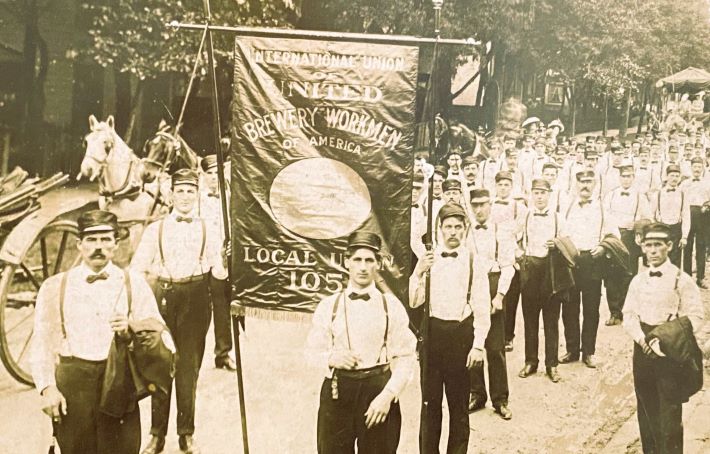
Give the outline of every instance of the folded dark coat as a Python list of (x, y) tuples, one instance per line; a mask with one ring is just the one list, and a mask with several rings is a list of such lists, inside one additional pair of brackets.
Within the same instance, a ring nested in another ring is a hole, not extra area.
[(570, 239), (566, 237), (554, 238), (555, 248), (550, 251), (551, 269), (550, 269), (552, 288), (552, 294), (558, 294), (568, 290), (575, 285), (573, 274), (573, 270), (579, 253), (577, 249)]
[(621, 240), (612, 235), (606, 235), (602, 240), (600, 245), (605, 251), (606, 262), (604, 266), (605, 276), (610, 277), (624, 277), (631, 274), (630, 254), (629, 252)]
[(659, 340), (662, 352), (678, 366), (674, 368), (674, 379), (676, 380), (678, 397), (684, 403), (693, 395), (701, 389), (703, 384), (703, 372), (702, 353), (695, 338), (690, 320), (684, 316), (662, 324), (654, 328), (647, 336), (647, 342), (654, 338)]

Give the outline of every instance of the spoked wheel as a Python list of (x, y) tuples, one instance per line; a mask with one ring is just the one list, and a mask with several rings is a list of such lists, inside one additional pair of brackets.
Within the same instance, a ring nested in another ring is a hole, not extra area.
[(29, 348), (33, 332), (35, 307), (38, 290), (43, 282), (51, 276), (67, 270), (78, 263), (79, 253), (76, 244), (78, 230), (75, 222), (66, 220), (53, 222), (43, 229), (34, 241), (19, 265), (9, 264), (4, 265), (0, 282), (0, 358), (11, 376), (23, 384), (33, 385), (30, 369), (30, 355)]

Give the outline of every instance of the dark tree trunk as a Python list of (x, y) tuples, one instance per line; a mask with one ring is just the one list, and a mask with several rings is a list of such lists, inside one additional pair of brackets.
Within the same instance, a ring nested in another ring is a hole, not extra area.
[(626, 91), (623, 106), (621, 122), (619, 129), (619, 137), (623, 137), (627, 134), (629, 118), (630, 108), (631, 95), (631, 91), (630, 87), (626, 89)]
[(604, 95), (604, 115), (603, 132), (603, 136), (606, 137), (608, 133), (608, 95), (606, 92)]
[(643, 94), (640, 112), (637, 129), (637, 133), (641, 133), (644, 122), (646, 111), (646, 105), (648, 101), (649, 88), (649, 84), (645, 82), (643, 89)]
[(130, 74), (127, 72), (120, 72), (117, 70), (114, 71), (115, 87), (115, 119), (116, 131), (120, 137), (124, 137), (128, 129), (131, 117), (132, 105), (132, 97), (130, 79)]

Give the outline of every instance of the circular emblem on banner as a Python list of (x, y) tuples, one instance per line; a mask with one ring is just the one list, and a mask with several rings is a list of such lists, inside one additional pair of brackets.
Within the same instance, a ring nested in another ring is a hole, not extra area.
[(362, 178), (350, 167), (342, 162), (326, 158), (308, 158), (293, 163), (282, 169), (273, 180), (270, 192), (269, 203), (274, 216), (283, 227), (303, 237), (314, 239), (331, 239), (345, 236), (357, 229), (369, 216), (371, 209), (371, 200), (368, 188)]

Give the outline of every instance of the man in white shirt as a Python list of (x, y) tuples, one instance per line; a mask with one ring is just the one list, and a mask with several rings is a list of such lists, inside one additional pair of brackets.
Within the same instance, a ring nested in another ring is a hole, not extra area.
[[(175, 340), (178, 356), (176, 364), (175, 379), (177, 403), (177, 429), (181, 451), (194, 454), (199, 452), (193, 438), (197, 380), (205, 348), (205, 342), (211, 317), (208, 295), (209, 275), (219, 280), (227, 279), (225, 263), (226, 258), (219, 233), (215, 231), (214, 225), (195, 215), (199, 176), (196, 171), (185, 169), (177, 171), (172, 177), (173, 210), (168, 216), (149, 225), (146, 229), (131, 262), (131, 268), (146, 275), (150, 281), (157, 281), (156, 295), (161, 313)], [(167, 397), (152, 396), (152, 410), (151, 439), (142, 454), (156, 454), (162, 452), (167, 432), (170, 409), (170, 393)]]
[(470, 190), (478, 187), (477, 177), (478, 175), (478, 162), (476, 158), (472, 156), (466, 156), (462, 162), (462, 170), (467, 183)]
[(642, 450), (649, 453), (683, 453), (682, 403), (687, 400), (687, 396), (679, 396), (678, 372), (683, 370), (678, 362), (665, 357), (664, 348), (656, 337), (648, 336), (656, 327), (676, 318), (688, 317), (694, 338), (701, 332), (705, 313), (701, 296), (691, 277), (681, 271), (668, 260), (668, 252), (673, 246), (669, 228), (661, 224), (651, 224), (644, 230), (643, 249), (650, 268), (633, 277), (624, 307), (624, 328), (634, 342), (633, 365), (634, 386), (637, 400), (637, 412)]
[(692, 176), (680, 185), (688, 202), (690, 213), (690, 226), (687, 244), (684, 251), (684, 258), (683, 269), (687, 274), (692, 275), (693, 251), (695, 248), (696, 282), (699, 287), (704, 289), (708, 288), (703, 282), (705, 275), (706, 240), (708, 225), (708, 219), (707, 204), (710, 200), (710, 181), (703, 176), (705, 164), (702, 158), (692, 158), (691, 163), (691, 170)]
[[(231, 319), (227, 288), (228, 283), (226, 279), (220, 280), (210, 277), (209, 282), (211, 299), (213, 306), (213, 317), (215, 345), (214, 349), (215, 359), (215, 367), (232, 371), (236, 371), (236, 365), (229, 355), (232, 348), (232, 340)], [(206, 155), (201, 162), (201, 167), (204, 173), (205, 188), (201, 188), (198, 204), (198, 216), (204, 219), (213, 225), (213, 230), (220, 235), (220, 239), (224, 242), (224, 224), (222, 212), (222, 204), (218, 180), (218, 168), (216, 155)], [(228, 208), (230, 199), (228, 189), (226, 193)]]
[(610, 312), (610, 317), (606, 323), (606, 327), (621, 324), (623, 305), (630, 280), (638, 271), (638, 260), (641, 255), (641, 251), (635, 240), (634, 225), (637, 220), (651, 218), (650, 205), (647, 198), (633, 186), (634, 178), (634, 169), (630, 164), (618, 168), (620, 178), (620, 186), (608, 193), (603, 201), (604, 213), (619, 229), (620, 239), (629, 253), (630, 269), (630, 274), (625, 276), (625, 271), (620, 269), (605, 276), (606, 296)]
[[(147, 283), (139, 273), (121, 271), (112, 261), (118, 245), (120, 229), (115, 214), (105, 211), (96, 210), (83, 213), (78, 219), (79, 237), (77, 245), (82, 261), (79, 266), (51, 277), (43, 283), (38, 293), (31, 349), (32, 376), (41, 395), (43, 411), (51, 417), (61, 452), (67, 454), (137, 454), (140, 447), (140, 412), (136, 402), (135, 408), (118, 419), (99, 411), (103, 379), (112, 342), (130, 342), (129, 317), (133, 320), (154, 319), (163, 324), (155, 299)], [(130, 284), (130, 303), (127, 289)]]
[(323, 371), (324, 379), (320, 394), (317, 431), (317, 450), (322, 454), (355, 452), (355, 444), (359, 452), (396, 453), (400, 438), (401, 414), (398, 399), (411, 378), (416, 360), (416, 339), (408, 327), (409, 319), (402, 303), (393, 295), (379, 291), (375, 285), (375, 278), (381, 263), (381, 238), (373, 232), (357, 231), (349, 236), (345, 265), (349, 273), (348, 285), (343, 291), (323, 299), (316, 308), (307, 341), (306, 352), (309, 362)]
[(525, 215), (526, 208), (523, 202), (517, 199), (513, 198), (512, 193), (514, 176), (508, 171), (500, 171), (495, 178), (495, 198), (491, 210), (491, 218), (494, 223), (507, 223), (516, 221), (520, 217)]
[(479, 187), (493, 191), (495, 187), (495, 177), (501, 169), (503, 160), (501, 156), (501, 145), (500, 141), (496, 139), (491, 139), (488, 144), (488, 151), (489, 157), (479, 163), (479, 175), (478, 179), (479, 183)]
[[(484, 189), (475, 190), (470, 201), (474, 217), (473, 224), (466, 242), (481, 265), (479, 269), (488, 276), (491, 305), (491, 325), (485, 342), (488, 370), (490, 397), (495, 412), (505, 420), (512, 419), (512, 413), (508, 407), (509, 392), (505, 348), (505, 298), (511, 286), (514, 274), (515, 252), (515, 242), (513, 226), (501, 225), (490, 221), (491, 203), (489, 191)], [(484, 408), (488, 397), (483, 368), (474, 368), (471, 372), (471, 395), (469, 401), (469, 411), (473, 412)]]
[(423, 346), (427, 351), (428, 364), (422, 370), (426, 370), (428, 375), (422, 377), (422, 413), (421, 428), (426, 425), (428, 437), (420, 447), (422, 453), (438, 452), (442, 425), (442, 400), (445, 392), (449, 413), (448, 452), (466, 453), (470, 433), (468, 409), (470, 378), (469, 369), (483, 366), (484, 346), (490, 325), (490, 296), (488, 292), (475, 292), (475, 288), (488, 288), (488, 277), (486, 273), (475, 271), (474, 254), (464, 243), (467, 227), (467, 214), (460, 205), (448, 204), (441, 208), (438, 224), (444, 240), (418, 262), (410, 279), (409, 293), (411, 307), (418, 307), (425, 303), (426, 281), (430, 278), (429, 325), (428, 344)]
[[(602, 239), (609, 234), (619, 237), (618, 229), (608, 217), (604, 215), (602, 204), (598, 199), (592, 199), (596, 179), (594, 172), (589, 170), (577, 173), (577, 196), (564, 211), (568, 236), (579, 252), (574, 273), (575, 286), (570, 292), (569, 299), (563, 303), (562, 314), (567, 352), (559, 361), (563, 364), (578, 361), (581, 350), (583, 363), (589, 368), (596, 368), (596, 362), (594, 358), (599, 318), (599, 309), (601, 294), (602, 260), (604, 256), (604, 249), (601, 245)], [(580, 332), (580, 305), (582, 309), (582, 328)]]
[(681, 253), (687, 243), (687, 239), (690, 231), (690, 213), (689, 204), (684, 192), (679, 186), (681, 175), (680, 167), (676, 164), (669, 164), (666, 168), (666, 186), (650, 199), (652, 212), (656, 221), (670, 226), (671, 236), (674, 244), (669, 253), (670, 261), (677, 266), (681, 267)]
[(531, 211), (516, 224), (522, 250), (521, 266), (522, 298), (525, 342), (525, 364), (518, 377), (525, 378), (537, 373), (539, 359), (539, 318), (542, 311), (545, 342), (545, 357), (546, 375), (554, 384), (560, 381), (558, 370), (559, 321), (561, 306), (565, 295), (553, 293), (550, 259), (549, 254), (554, 245), (554, 239), (565, 235), (565, 227), (563, 217), (549, 207), (550, 184), (547, 180), (537, 179), (532, 182), (532, 196)]

